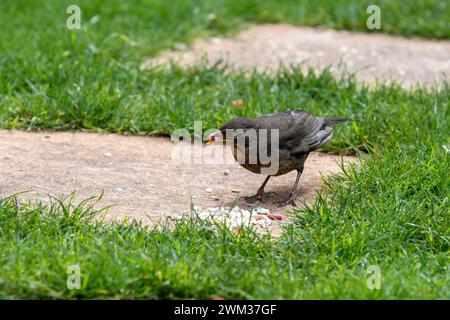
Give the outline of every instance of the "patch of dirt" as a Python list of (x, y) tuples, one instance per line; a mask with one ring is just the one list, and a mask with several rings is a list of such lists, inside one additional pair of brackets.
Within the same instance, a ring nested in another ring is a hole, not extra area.
[(450, 79), (450, 41), (440, 40), (429, 40), (417, 38), (412, 39), (376, 33), (363, 33), (307, 28), (280, 24), (275, 25), (268, 24), (254, 26), (232, 38), (214, 38), (197, 40), (185, 51), (165, 51), (155, 58), (145, 61), (141, 67), (145, 68), (166, 63), (172, 61), (184, 65), (191, 65), (197, 63), (202, 56), (206, 55), (211, 65), (221, 58), (236, 67), (246, 69), (255, 67), (259, 71), (268, 69), (273, 71), (279, 68), (281, 63), (285, 65), (305, 63), (302, 69), (307, 70), (306, 66), (310, 66), (320, 69), (332, 65), (332, 71), (340, 75), (344, 63), (349, 72), (356, 73), (357, 78), (365, 82), (372, 83), (377, 79), (401, 81), (405, 88), (417, 83), (430, 84), (438, 83), (443, 79)]
[[(47, 200), (49, 194), (56, 197), (66, 195), (77, 189), (78, 200), (87, 198), (105, 191), (104, 196), (99, 205), (115, 205), (110, 209), (111, 217), (120, 217), (127, 215), (149, 221), (165, 215), (188, 210), (191, 196), (198, 207), (224, 207), (233, 204), (238, 195), (253, 195), (266, 177), (248, 172), (233, 161), (226, 161), (222, 164), (193, 164), (181, 163), (174, 155), (175, 145), (169, 139), (160, 137), (123, 136), (114, 134), (76, 133), (64, 132), (42, 133), (0, 130), (0, 195), (4, 196), (31, 189), (31, 192), (19, 196), (20, 199), (37, 199)], [(311, 154), (306, 162), (298, 193), (301, 198), (311, 201), (322, 184), (321, 174), (339, 173), (340, 156), (324, 154), (316, 152)], [(287, 195), (295, 180), (296, 173), (292, 172), (283, 176), (271, 178), (265, 191), (277, 191), (278, 195), (269, 197), (267, 203), (257, 205), (276, 211), (280, 209), (272, 205), (272, 201)], [(211, 154), (224, 152), (232, 160), (231, 151), (220, 145), (198, 145), (197, 151), (204, 152), (203, 161), (211, 159)], [(356, 161), (355, 157), (345, 156), (341, 159), (346, 163)], [(243, 208), (250, 208), (242, 201), (237, 201), (238, 205)], [(191, 153), (192, 145), (188, 144), (188, 149)]]

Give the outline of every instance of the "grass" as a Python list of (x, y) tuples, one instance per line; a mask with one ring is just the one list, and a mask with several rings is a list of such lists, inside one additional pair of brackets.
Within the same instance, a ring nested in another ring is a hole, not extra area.
[[(203, 130), (217, 128), (234, 116), (256, 116), (282, 110), (299, 108), (317, 115), (328, 116), (344, 116), (352, 120), (351, 125), (335, 127), (337, 132), (334, 139), (328, 143), (325, 150), (342, 152), (354, 148), (364, 149), (377, 145), (411, 140), (410, 136), (418, 136), (417, 128), (424, 123), (439, 123), (429, 130), (435, 134), (442, 135), (438, 128), (445, 127), (449, 113), (448, 109), (450, 86), (444, 83), (441, 89), (416, 88), (409, 92), (402, 89), (397, 85), (381, 85), (371, 89), (359, 85), (352, 76), (337, 80), (327, 70), (317, 75), (312, 71), (304, 76), (299, 69), (284, 69), (274, 76), (254, 72), (250, 77), (243, 72), (227, 73), (226, 67), (218, 66), (207, 68), (203, 65), (184, 70), (174, 65), (170, 70), (157, 69), (140, 72), (133, 81), (113, 84), (104, 89), (93, 90), (89, 86), (80, 88), (79, 92), (73, 92), (76, 97), (72, 99), (69, 94), (67, 103), (38, 96), (29, 106), (17, 101), (17, 97), (5, 99), (0, 105), (4, 128), (61, 130), (76, 129), (105, 130), (110, 132), (140, 134), (167, 134), (179, 128), (193, 129), (195, 121), (202, 121)], [(233, 107), (233, 100), (243, 99), (245, 106), (241, 108)], [(132, 94), (134, 84), (143, 88), (144, 92)]]
[[(69, 202), (17, 206), (13, 197), (4, 197), (0, 202), (0, 296), (4, 298), (206, 298), (217, 295), (227, 298), (348, 298), (363, 299), (450, 298), (449, 247), (450, 216), (448, 191), (450, 187), (448, 151), (450, 144), (450, 85), (442, 82), (440, 89), (417, 87), (407, 91), (394, 84), (367, 89), (350, 76), (335, 80), (329, 72), (303, 74), (297, 69), (280, 71), (277, 75), (228, 73), (223, 65), (208, 68), (201, 65), (185, 70), (177, 67), (139, 71), (140, 62), (160, 50), (202, 35), (230, 33), (250, 22), (287, 22), (364, 31), (365, 3), (357, 1), (275, 2), (210, 1), (197, 3), (193, 1), (79, 1), (83, 22), (82, 30), (70, 31), (65, 28), (65, 10), (70, 1), (19, 1), (0, 2), (0, 127), (30, 130), (89, 130), (139, 134), (169, 133), (180, 126), (192, 129), (193, 121), (202, 120), (204, 129), (214, 127), (236, 115), (252, 116), (290, 108), (299, 108), (321, 115), (350, 117), (349, 125), (336, 127), (336, 135), (326, 148), (330, 152), (358, 152), (365, 161), (326, 181), (329, 198), (322, 194), (305, 210), (294, 212), (294, 221), (276, 241), (257, 236), (248, 230), (237, 236), (203, 223), (178, 224), (174, 230), (145, 230), (138, 224), (108, 224), (92, 220), (97, 211), (86, 204), (77, 206)], [(448, 4), (443, 1), (418, 1), (410, 2), (382, 1), (383, 32), (449, 39)], [(66, 268), (71, 264), (80, 264), (82, 283), (81, 290), (68, 290)], [(366, 285), (368, 265), (378, 265), (382, 276), (381, 290), (369, 290)], [(234, 108), (232, 101), (244, 99), (244, 109)]]
[[(139, 71), (139, 66), (144, 59), (179, 42), (190, 42), (193, 38), (204, 35), (233, 32), (246, 23), (272, 21), (364, 30), (366, 3), (357, 1), (290, 1), (202, 1), (178, 0), (174, 2), (160, 1), (78, 1), (82, 14), (82, 30), (68, 30), (65, 26), (67, 6), (74, 1), (50, 1), (19, 0), (3, 1), (0, 7), (0, 128), (61, 130), (82, 129), (151, 134), (172, 132), (176, 128), (193, 126), (193, 120), (204, 120), (204, 127), (216, 127), (232, 115), (255, 115), (275, 110), (298, 107), (324, 114), (328, 109), (335, 113), (355, 114), (355, 109), (362, 109), (352, 99), (367, 96), (364, 89), (361, 95), (354, 87), (354, 82), (347, 84), (334, 82), (327, 73), (318, 77), (311, 75), (305, 78), (297, 71), (292, 77), (280, 73), (275, 81), (264, 75), (253, 75), (251, 83), (240, 73), (230, 77), (224, 75), (220, 67), (211, 69), (197, 68), (184, 72), (177, 68), (167, 72), (160, 70)], [(407, 35), (428, 32), (427, 37), (450, 37), (449, 24), (450, 8), (446, 1), (416, 1), (412, 2), (380, 1), (379, 5), (383, 8), (383, 23), (385, 30)], [(370, 97), (377, 101), (363, 100), (358, 103), (380, 105), (384, 94), (383, 89)], [(245, 100), (246, 105), (243, 111), (232, 108), (232, 101), (241, 98)], [(368, 141), (363, 137), (359, 137), (358, 145)], [(217, 14), (215, 19), (207, 18), (210, 13)], [(387, 108), (391, 107), (392, 100), (385, 103)]]
[[(202, 91), (208, 97), (216, 97), (226, 93), (229, 87), (223, 83), (234, 84), (244, 92), (253, 92), (253, 113), (267, 98), (287, 102), (302, 98), (309, 102), (302, 105), (320, 108), (324, 114), (336, 109), (354, 118), (353, 123), (340, 129), (331, 150), (348, 149), (360, 144), (369, 154), (359, 152), (364, 162), (327, 181), (327, 190), (331, 197), (319, 194), (314, 204), (304, 210), (294, 212), (294, 221), (275, 242), (247, 230), (237, 237), (223, 229), (218, 231), (210, 225), (200, 223), (180, 224), (173, 230), (166, 229), (147, 231), (137, 224), (104, 224), (91, 220), (95, 212), (92, 208), (63, 204), (46, 207), (42, 205), (16, 207), (13, 197), (0, 201), (0, 264), (2, 268), (0, 279), (0, 297), (11, 298), (209, 298), (218, 295), (226, 298), (289, 299), (333, 298), (342, 299), (450, 299), (449, 273), (450, 211), (448, 192), (450, 186), (448, 153), (449, 137), (449, 88), (447, 84), (440, 90), (417, 89), (407, 92), (395, 86), (380, 86), (374, 90), (358, 89), (352, 79), (340, 82), (325, 73), (316, 78), (279, 74), (275, 80), (256, 75), (247, 79), (239, 74), (226, 74), (215, 69), (199, 71), (199, 75), (182, 83), (195, 85), (206, 79), (211, 85)], [(83, 285), (80, 290), (68, 290), (66, 286), (66, 269), (71, 264), (80, 264)], [(382, 277), (382, 290), (369, 290), (366, 285), (367, 277), (366, 270), (371, 265), (379, 266)], [(186, 88), (201, 102), (202, 94), (198, 94)], [(213, 85), (214, 81), (222, 84), (222, 91)], [(181, 96), (185, 90), (173, 90)]]
[[(366, 158), (362, 166), (354, 166), (328, 182), (333, 195), (332, 200), (320, 195), (312, 206), (294, 214), (294, 221), (277, 240), (271, 242), (267, 236), (258, 236), (249, 229), (237, 236), (232, 234), (225, 228), (213, 228), (210, 224), (199, 222), (177, 224), (174, 230), (165, 229), (146, 231), (138, 224), (107, 224), (93, 220), (95, 213), (88, 205), (75, 206), (67, 202), (45, 207), (41, 205), (16, 205), (13, 197), (0, 201), (0, 264), (2, 268), (0, 279), (0, 296), (8, 298), (211, 298), (218, 295), (225, 298), (250, 299), (315, 299), (319, 298), (336, 299), (446, 299), (450, 298), (449, 271), (449, 179), (444, 177), (450, 169), (446, 153), (425, 144), (406, 151), (399, 148), (387, 149)], [(69, 290), (66, 285), (68, 265), (80, 265), (81, 285), (80, 290)], [(377, 265), (381, 271), (381, 290), (369, 290), (366, 285), (369, 265)]]
[[(283, 71), (273, 79), (266, 75), (253, 74), (250, 81), (241, 73), (225, 76), (222, 65), (211, 69), (200, 67), (184, 71), (176, 67), (170, 70), (149, 70), (142, 72), (139, 68), (142, 61), (160, 50), (202, 35), (233, 32), (246, 22), (281, 21), (336, 27), (358, 28), (352, 21), (360, 21), (366, 10), (357, 9), (364, 5), (358, 1), (319, 1), (312, 5), (305, 1), (247, 1), (215, 1), (201, 2), (184, 0), (175, 2), (155, 1), (77, 1), (82, 10), (82, 30), (70, 30), (65, 27), (66, 9), (72, 1), (41, 1), (20, 0), (1, 2), (0, 7), (0, 77), (0, 128), (63, 130), (83, 129), (140, 134), (170, 133), (176, 128), (192, 128), (194, 120), (203, 120), (203, 128), (217, 127), (234, 115), (250, 116), (290, 108), (302, 108), (315, 113), (333, 116), (346, 115), (356, 120), (345, 134), (355, 146), (377, 142), (380, 130), (386, 129), (386, 123), (365, 120), (369, 117), (379, 117), (394, 108), (398, 110), (389, 121), (400, 121), (413, 104), (422, 104), (422, 92), (399, 99), (395, 96), (406, 94), (396, 87), (382, 88), (370, 93), (367, 89), (357, 90), (355, 80), (336, 81), (326, 72), (318, 76), (311, 74), (305, 77), (297, 70), (292, 76)], [(384, 8), (383, 21), (402, 34), (401, 26), (426, 30), (422, 23), (434, 31), (448, 31), (448, 4), (444, 1), (416, 1), (400, 5), (393, 0), (378, 3)], [(329, 148), (336, 150), (348, 149), (349, 143), (340, 136)], [(243, 99), (246, 105), (242, 111), (232, 107), (232, 100)], [(208, 13), (215, 13), (218, 19), (208, 19)], [(427, 98), (426, 104), (430, 108), (435, 102)], [(444, 98), (446, 94), (440, 94), (437, 103)], [(399, 106), (392, 106), (399, 101), (403, 103)]]

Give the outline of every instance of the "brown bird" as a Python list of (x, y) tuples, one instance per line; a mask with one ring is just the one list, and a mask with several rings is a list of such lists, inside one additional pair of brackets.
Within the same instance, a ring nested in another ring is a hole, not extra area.
[(304, 168), (304, 164), (310, 152), (316, 150), (327, 142), (332, 136), (332, 125), (345, 122), (345, 118), (321, 118), (300, 110), (294, 110), (262, 116), (254, 119), (241, 117), (230, 120), (220, 130), (208, 137), (208, 144), (220, 141), (233, 143), (233, 155), (240, 165), (252, 172), (260, 174), (267, 174), (267, 177), (254, 196), (242, 197), (252, 204), (258, 200), (263, 201), (266, 194), (264, 189), (271, 176), (280, 176), (296, 169), (297, 175), (293, 189), (287, 198), (276, 202), (281, 206), (290, 204), (295, 206), (295, 192)]

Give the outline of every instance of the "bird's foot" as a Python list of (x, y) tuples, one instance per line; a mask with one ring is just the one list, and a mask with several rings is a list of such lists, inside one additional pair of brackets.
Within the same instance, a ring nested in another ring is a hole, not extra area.
[(258, 201), (263, 202), (266, 196), (270, 195), (271, 194), (276, 194), (276, 192), (270, 192), (258, 191), (255, 195), (251, 196), (243, 196), (239, 198), (242, 199), (251, 204), (255, 203)]
[(288, 205), (297, 206), (297, 205), (295, 201), (295, 197), (293, 193), (291, 193), (288, 198), (287, 198), (283, 200), (279, 200), (274, 202), (274, 204), (278, 205), (278, 207), (283, 207)]

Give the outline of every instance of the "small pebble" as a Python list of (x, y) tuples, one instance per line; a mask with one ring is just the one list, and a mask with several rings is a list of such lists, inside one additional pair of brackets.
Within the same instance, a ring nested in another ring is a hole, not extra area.
[(268, 209), (264, 208), (254, 208), (252, 212), (255, 214), (260, 214), (265, 215), (270, 214), (270, 211)]
[(111, 157), (112, 155), (112, 154), (108, 152), (103, 155), (106, 157)]
[(220, 44), (222, 41), (223, 40), (219, 37), (213, 37), (211, 40), (212, 43), (218, 45), (216, 44)]
[(230, 192), (234, 193), (238, 193), (241, 191), (238, 189), (232, 189), (232, 191)]
[(227, 168), (224, 172), (224, 175), (229, 175), (230, 172)]
[(206, 188), (205, 191), (209, 193), (212, 193), (213, 191), (213, 189), (211, 188)]
[(348, 51), (348, 47), (346, 46), (341, 46), (340, 49), (340, 51), (344, 53)]

